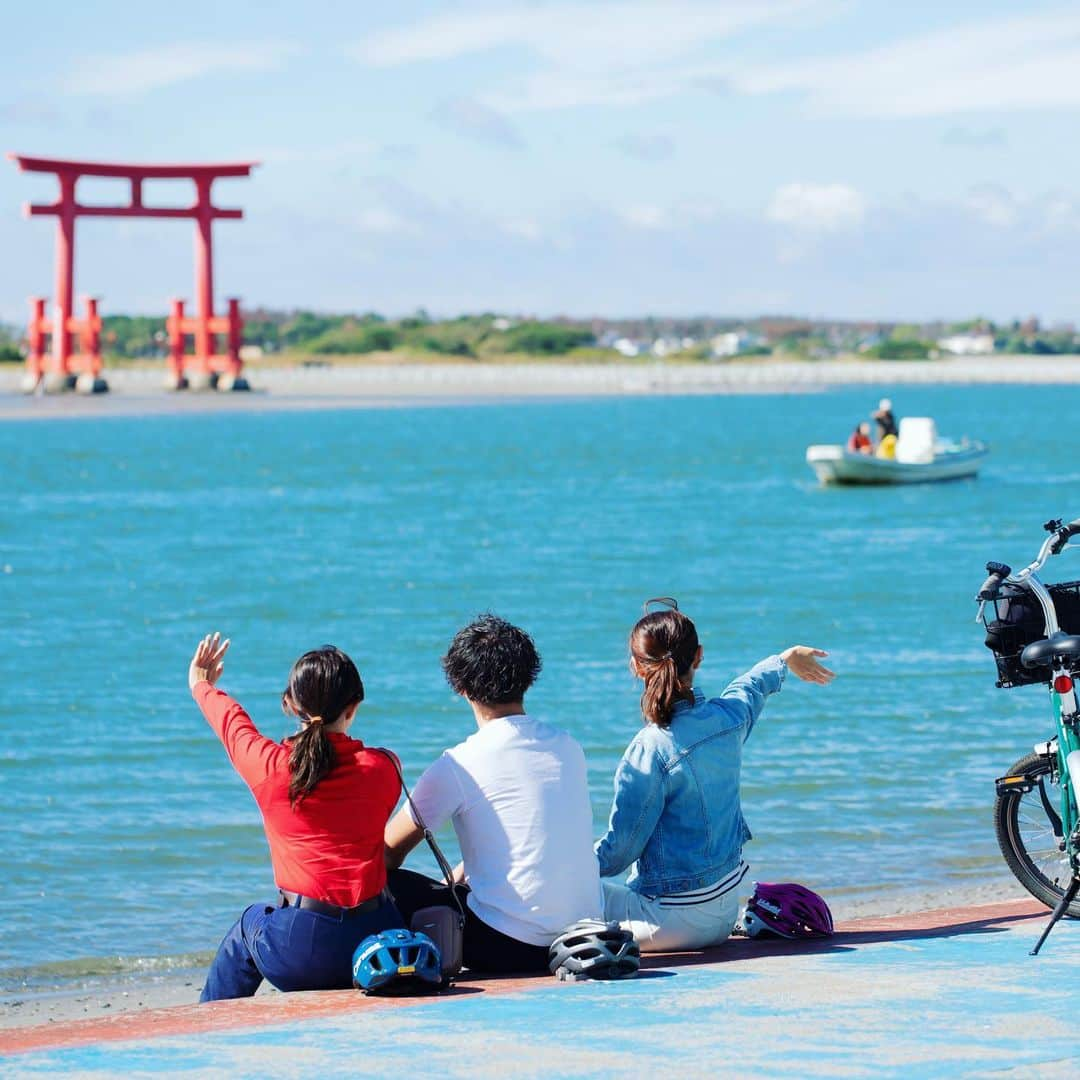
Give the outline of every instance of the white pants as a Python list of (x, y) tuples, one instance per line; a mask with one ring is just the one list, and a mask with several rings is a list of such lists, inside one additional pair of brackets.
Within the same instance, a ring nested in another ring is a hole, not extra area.
[(736, 868), (713, 885), (685, 893), (651, 897), (637, 892), (618, 882), (602, 880), (605, 920), (618, 922), (622, 928), (631, 932), (643, 952), (659, 952), (696, 950), (721, 943), (729, 937), (739, 915), (739, 886), (748, 872), (749, 865), (742, 861)]

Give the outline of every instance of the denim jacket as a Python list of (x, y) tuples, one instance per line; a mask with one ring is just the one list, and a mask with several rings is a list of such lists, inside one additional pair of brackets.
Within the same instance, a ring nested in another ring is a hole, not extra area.
[(780, 691), (788, 666), (779, 656), (768, 657), (730, 684), (719, 698), (708, 699), (695, 687), (693, 702), (677, 701), (668, 729), (647, 723), (630, 743), (616, 771), (614, 799), (606, 835), (596, 845), (602, 877), (612, 877), (633, 865), (626, 883), (635, 891), (652, 896), (684, 892), (711, 885), (739, 864), (743, 843), (752, 837), (741, 812), (739, 788), (743, 741), (748, 737), (768, 695)]

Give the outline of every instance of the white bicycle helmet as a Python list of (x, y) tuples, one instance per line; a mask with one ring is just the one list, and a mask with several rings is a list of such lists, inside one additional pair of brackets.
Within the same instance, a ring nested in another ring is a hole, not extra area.
[(572, 981), (588, 978), (606, 980), (620, 979), (636, 976), (640, 965), (640, 950), (631, 933), (620, 928), (618, 922), (606, 922), (595, 919), (586, 919), (575, 923), (565, 929), (553, 942), (549, 951), (549, 969), (559, 980)]

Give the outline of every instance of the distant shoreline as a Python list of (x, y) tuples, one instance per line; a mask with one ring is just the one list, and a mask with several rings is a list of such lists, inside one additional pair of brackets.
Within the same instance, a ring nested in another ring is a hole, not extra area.
[(15, 364), (0, 371), (0, 421), (125, 416), (341, 409), (489, 403), (520, 400), (689, 395), (808, 393), (844, 386), (970, 385), (975, 384), (1030, 385), (1080, 384), (1080, 356), (1029, 357), (993, 356), (915, 361), (848, 360), (802, 361), (764, 359), (707, 363), (632, 362), (595, 364), (551, 362), (493, 363), (337, 363), (326, 366), (249, 366), (246, 371), (253, 393), (170, 393), (162, 388), (166, 369), (120, 368), (105, 370), (111, 393), (89, 397), (74, 394), (29, 396), (18, 393), (22, 369)]

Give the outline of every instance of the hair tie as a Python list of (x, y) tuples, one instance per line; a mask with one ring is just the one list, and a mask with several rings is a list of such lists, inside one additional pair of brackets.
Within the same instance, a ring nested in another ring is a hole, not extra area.
[(320, 725), (324, 722), (322, 717), (308, 717), (310, 718), (305, 718), (305, 722), (307, 725), (314, 726)]
[(658, 658), (659, 662), (662, 662), (669, 659), (673, 659), (672, 651), (668, 651), (660, 657)]

